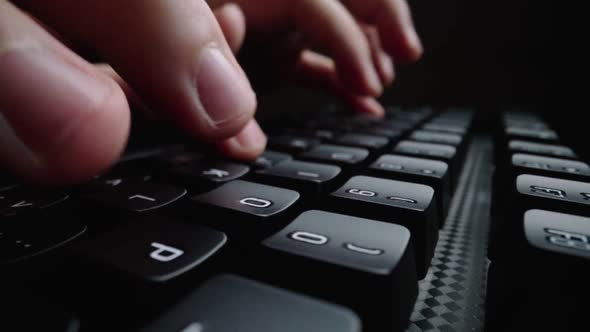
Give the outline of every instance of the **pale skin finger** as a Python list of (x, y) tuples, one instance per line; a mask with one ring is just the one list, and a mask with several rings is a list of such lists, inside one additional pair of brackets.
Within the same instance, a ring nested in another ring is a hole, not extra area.
[(81, 181), (108, 168), (119, 156), (126, 143), (129, 127), (129, 110), (123, 92), (115, 82), (69, 50), (21, 11), (4, 0), (0, 0), (0, 158), (2, 165), (26, 180), (43, 183), (68, 183)]

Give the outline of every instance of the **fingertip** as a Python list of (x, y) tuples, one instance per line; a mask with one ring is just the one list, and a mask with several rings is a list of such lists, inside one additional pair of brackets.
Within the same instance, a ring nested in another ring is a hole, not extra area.
[(238, 5), (234, 3), (228, 3), (214, 10), (214, 14), (232, 51), (236, 53), (241, 47), (245, 38), (246, 32), (246, 19), (244, 13)]
[(379, 67), (379, 71), (383, 84), (387, 86), (393, 83), (395, 76), (394, 64), (392, 58), (388, 54), (381, 50), (378, 55)]
[(237, 135), (225, 140), (217, 145), (218, 148), (221, 153), (231, 158), (243, 160), (254, 160), (264, 151), (267, 142), (267, 138), (258, 124), (253, 118)]
[(408, 53), (407, 58), (407, 62), (416, 62), (422, 57), (424, 50), (423, 46), (419, 37), (414, 27), (411, 27), (406, 33), (406, 40)]
[(385, 113), (384, 107), (373, 97), (350, 94), (344, 96), (347, 100), (350, 105), (358, 112), (362, 113), (378, 118), (384, 117)]
[(383, 107), (375, 98), (369, 97), (361, 97), (359, 101), (359, 107), (362, 111), (375, 117), (380, 118), (384, 117), (385, 113), (385, 111)]

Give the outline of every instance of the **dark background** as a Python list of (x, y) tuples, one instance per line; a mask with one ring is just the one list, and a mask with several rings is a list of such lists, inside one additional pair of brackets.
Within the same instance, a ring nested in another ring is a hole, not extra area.
[[(396, 67), (396, 82), (383, 98), (385, 104), (448, 106), (452, 105), (473, 107), (492, 114), (499, 110), (516, 107), (546, 114), (554, 112), (556, 103), (553, 75), (556, 69), (555, 49), (560, 48), (555, 35), (554, 5), (548, 1), (518, 0), (490, 0), (486, 1), (470, 0), (409, 0), (417, 30), (423, 42), (425, 50), (423, 58), (415, 64)], [(300, 88), (290, 87), (263, 92), (259, 95), (261, 118), (279, 109), (308, 110), (318, 107), (327, 100), (323, 95)]]

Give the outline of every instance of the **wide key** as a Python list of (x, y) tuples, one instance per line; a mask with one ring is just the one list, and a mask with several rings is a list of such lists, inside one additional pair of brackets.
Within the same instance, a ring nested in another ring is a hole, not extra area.
[(163, 331), (186, 332), (298, 332), (325, 332), (329, 331), (348, 332), (360, 332), (361, 326), (359, 319), (353, 312), (348, 309), (285, 290), (232, 275), (220, 275), (207, 281), (176, 304), (154, 322), (141, 330), (143, 332), (158, 332)]
[[(331, 302), (339, 303), (352, 308), (361, 315), (365, 330), (396, 331), (405, 329), (417, 295), (417, 286), (412, 247), (410, 243), (410, 232), (403, 226), (317, 210), (311, 210), (303, 213), (285, 228), (263, 241), (263, 245), (269, 248), (256, 268), (260, 277), (283, 283), (285, 286), (322, 297)], [(346, 280), (345, 284), (337, 280)]]

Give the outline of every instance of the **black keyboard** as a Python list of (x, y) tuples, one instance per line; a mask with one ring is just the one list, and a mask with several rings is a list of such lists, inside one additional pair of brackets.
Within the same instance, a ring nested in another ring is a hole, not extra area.
[(142, 146), (126, 154), (110, 171), (82, 185), (60, 188), (32, 188), (5, 174), (0, 180), (0, 331), (69, 331), (279, 332), (333, 332), (569, 330), (584, 323), (590, 268), (590, 168), (548, 123), (532, 113), (504, 112), (495, 124), (478, 123), (477, 113), (469, 109), (391, 108), (383, 120), (337, 110), (291, 115), (265, 125), (270, 135), (267, 151), (252, 164), (223, 159), (181, 140), (155, 146)]

